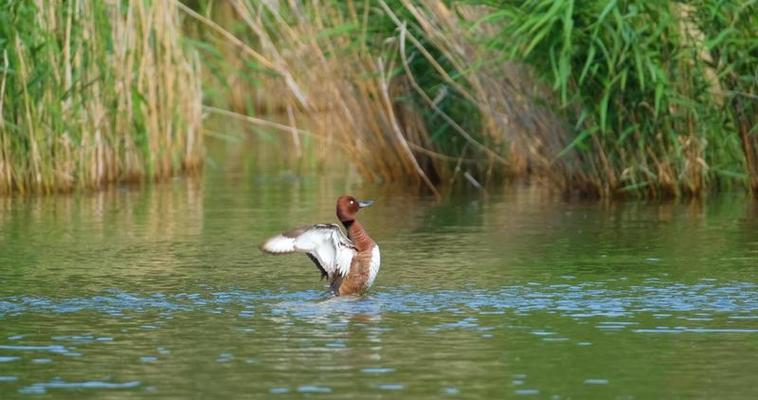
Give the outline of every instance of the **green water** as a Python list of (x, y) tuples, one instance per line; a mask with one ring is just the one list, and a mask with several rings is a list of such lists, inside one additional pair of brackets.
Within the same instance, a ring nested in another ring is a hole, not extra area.
[[(184, 179), (144, 188), (122, 188), (96, 194), (0, 200), (0, 398), (330, 398), (626, 398), (758, 398), (758, 204), (739, 195), (723, 195), (698, 203), (619, 203), (567, 202), (536, 189), (516, 187), (489, 196), (459, 195), (442, 202), (383, 192), (377, 187), (356, 185), (347, 179), (258, 168), (246, 161), (230, 160), (207, 170), (201, 182)], [(376, 200), (375, 206), (361, 213), (362, 222), (382, 248), (382, 267), (372, 291), (363, 298), (330, 298), (315, 268), (305, 256), (265, 257), (255, 246), (267, 236), (303, 223), (334, 222), (334, 199), (344, 191)]]

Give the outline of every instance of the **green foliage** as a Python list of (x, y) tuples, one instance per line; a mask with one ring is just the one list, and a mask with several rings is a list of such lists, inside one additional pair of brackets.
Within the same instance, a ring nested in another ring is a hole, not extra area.
[(46, 192), (84, 187), (96, 187), (108, 182), (169, 175), (176, 171), (197, 167), (201, 164), (202, 140), (200, 133), (200, 96), (195, 64), (188, 59), (178, 39), (178, 11), (164, 2), (139, 1), (130, 3), (78, 2), (52, 3), (41, 6), (42, 2), (4, 0), (0, 12), (0, 192)]
[(754, 111), (758, 60), (756, 28), (758, 11), (754, 1), (651, 2), (628, 0), (601, 1), (545, 0), (487, 2), (494, 10), (481, 21), (500, 26), (500, 33), (491, 42), (506, 58), (528, 63), (551, 85), (565, 117), (576, 129), (576, 136), (564, 153), (575, 150), (585, 154), (598, 191), (610, 194), (618, 191), (645, 192), (650, 195), (701, 192), (709, 183), (723, 187), (746, 184), (745, 156), (741, 151), (743, 143), (736, 131), (734, 114), (730, 113), (731, 98), (738, 92), (746, 94)]

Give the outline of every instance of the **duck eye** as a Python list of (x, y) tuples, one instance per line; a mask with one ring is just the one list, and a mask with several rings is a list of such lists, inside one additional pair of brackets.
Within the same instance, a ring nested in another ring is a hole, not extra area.
[(353, 200), (350, 200), (350, 203), (351, 205), (355, 203), (354, 202)]

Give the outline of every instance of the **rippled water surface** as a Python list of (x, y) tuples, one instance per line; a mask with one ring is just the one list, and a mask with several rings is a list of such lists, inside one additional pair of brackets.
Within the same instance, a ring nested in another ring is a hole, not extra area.
[[(95, 194), (0, 201), (0, 398), (534, 398), (758, 398), (758, 204), (741, 196), (720, 196), (701, 203), (614, 203), (566, 202), (534, 189), (512, 188), (485, 198), (473, 195), (454, 196), (443, 202), (385, 193), (344, 180), (255, 169), (244, 165), (235, 173), (209, 167), (202, 182), (183, 179), (142, 189), (126, 188)], [(372, 292), (361, 298), (332, 298), (311, 262), (305, 256), (273, 257), (261, 255), (256, 245), (268, 235), (303, 223), (334, 222), (334, 198), (345, 191), (378, 200), (360, 218), (382, 248), (382, 268)]]

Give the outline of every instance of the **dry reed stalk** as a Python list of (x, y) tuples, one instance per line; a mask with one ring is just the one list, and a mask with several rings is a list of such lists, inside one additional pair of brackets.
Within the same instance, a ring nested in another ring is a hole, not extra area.
[(441, 198), (440, 193), (421, 167), (413, 154), (409, 145), (397, 121), (394, 111), (393, 105), (389, 95), (389, 84), (387, 80), (387, 74), (380, 60), (377, 66), (380, 70), (381, 74), (380, 80), (382, 92), (382, 97), (385, 103), (387, 113), (393, 129), (397, 142), (406, 156), (406, 160), (411, 164), (411, 166), (429, 189), (438, 199)]

